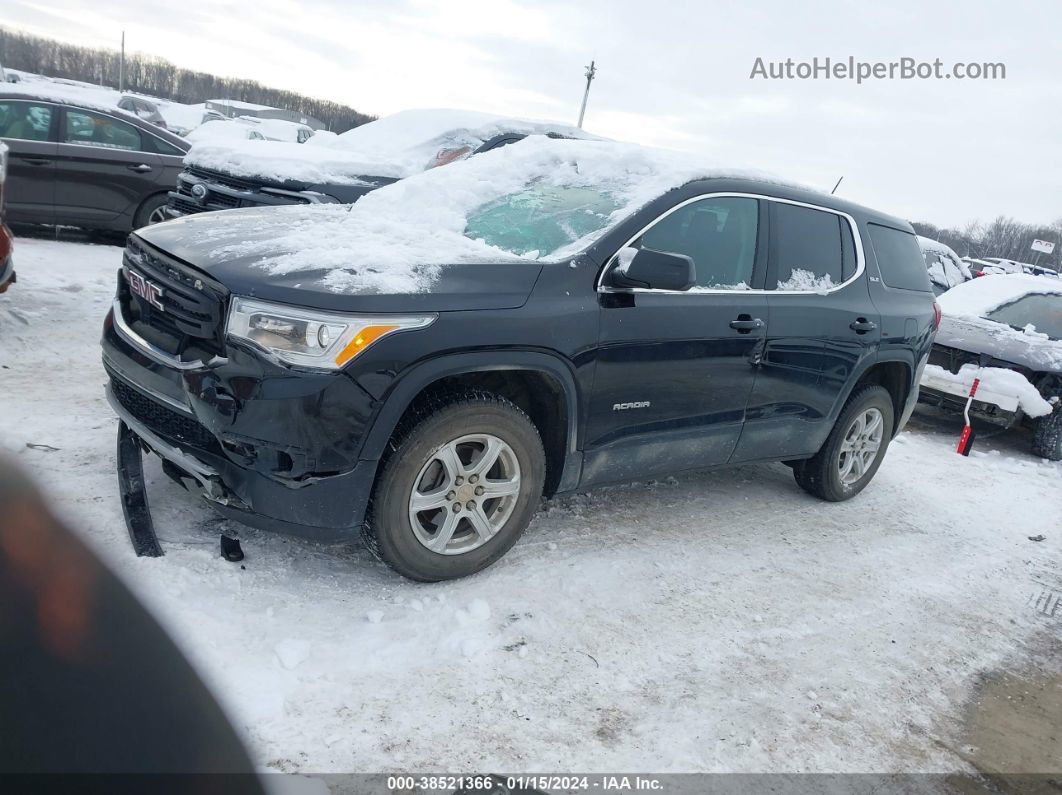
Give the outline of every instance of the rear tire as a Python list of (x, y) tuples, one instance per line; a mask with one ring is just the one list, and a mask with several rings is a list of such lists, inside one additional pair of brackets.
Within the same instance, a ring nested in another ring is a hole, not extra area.
[(401, 575), (417, 581), (430, 582), (466, 577), (494, 563), (516, 543), (537, 509), (545, 479), (545, 455), (538, 431), (527, 415), (510, 401), (487, 392), (468, 392), (420, 407), (397, 433), (397, 439), (374, 488), (364, 535), (370, 550)]
[(1056, 408), (1052, 413), (1038, 419), (1034, 433), (1032, 448), (1033, 453), (1038, 456), (1053, 461), (1062, 461), (1062, 409)]
[(134, 217), (133, 226), (133, 230), (164, 221), (169, 219), (164, 213), (163, 208), (168, 204), (168, 196), (165, 194), (156, 194), (147, 198), (138, 209)]
[(894, 410), (891, 396), (885, 388), (877, 385), (868, 385), (859, 389), (850, 396), (825, 443), (816, 455), (794, 468), (794, 476), (799, 486), (809, 493), (826, 501), (838, 502), (852, 498), (869, 484), (884, 458), (894, 428)]

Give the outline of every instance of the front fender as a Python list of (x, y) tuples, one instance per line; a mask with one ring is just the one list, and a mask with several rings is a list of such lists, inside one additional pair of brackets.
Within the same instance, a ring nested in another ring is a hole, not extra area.
[(580, 397), (572, 365), (564, 358), (554, 353), (538, 350), (494, 350), (453, 354), (431, 359), (412, 366), (399, 376), (383, 398), (381, 405), (372, 420), (370, 429), (364, 440), (360, 456), (362, 460), (379, 460), (402, 416), (418, 395), (440, 379), (470, 373), (512, 370), (535, 371), (551, 376), (561, 385), (564, 396), (567, 420), (564, 465), (558, 491), (573, 489), (578, 483), (580, 458), (577, 453), (578, 421), (580, 414)]

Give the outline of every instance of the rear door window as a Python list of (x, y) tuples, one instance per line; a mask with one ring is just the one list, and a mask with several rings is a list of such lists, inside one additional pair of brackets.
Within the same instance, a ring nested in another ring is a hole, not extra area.
[(925, 260), (922, 255), (916, 236), (912, 233), (877, 224), (869, 223), (867, 227), (883, 283), (890, 287), (928, 292), (932, 290)]
[(111, 149), (130, 151), (144, 151), (139, 130), (133, 126), (124, 122), (102, 114), (68, 108), (65, 115), (66, 119), (61, 142)]
[(772, 202), (771, 217), (770, 274), (768, 278), (768, 288), (782, 291), (821, 292), (838, 286), (854, 273), (854, 244), (845, 219), (835, 213), (781, 202)]
[(0, 100), (0, 138), (5, 138), (35, 141), (52, 141), (51, 134), (52, 117), (54, 110), (53, 106), (23, 101)]

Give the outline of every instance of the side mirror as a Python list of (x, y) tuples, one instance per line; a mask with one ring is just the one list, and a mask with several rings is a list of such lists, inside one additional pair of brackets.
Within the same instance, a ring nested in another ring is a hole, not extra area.
[(626, 247), (618, 253), (619, 263), (610, 273), (609, 283), (614, 287), (623, 288), (635, 288), (686, 291), (696, 284), (696, 275), (694, 262), (689, 256), (643, 248), (637, 249)]

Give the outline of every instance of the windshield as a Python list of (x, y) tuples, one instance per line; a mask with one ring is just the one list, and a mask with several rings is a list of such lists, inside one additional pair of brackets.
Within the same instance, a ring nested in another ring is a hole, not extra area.
[(988, 313), (985, 318), (1024, 330), (1031, 325), (1035, 331), (1056, 340), (1062, 340), (1062, 296), (1055, 294), (1030, 294), (1002, 306)]
[(622, 206), (613, 195), (594, 188), (550, 185), (540, 183), (490, 202), (471, 212), (464, 232), (465, 236), (518, 255), (540, 257), (549, 256), (561, 248), (605, 227), (612, 213)]

